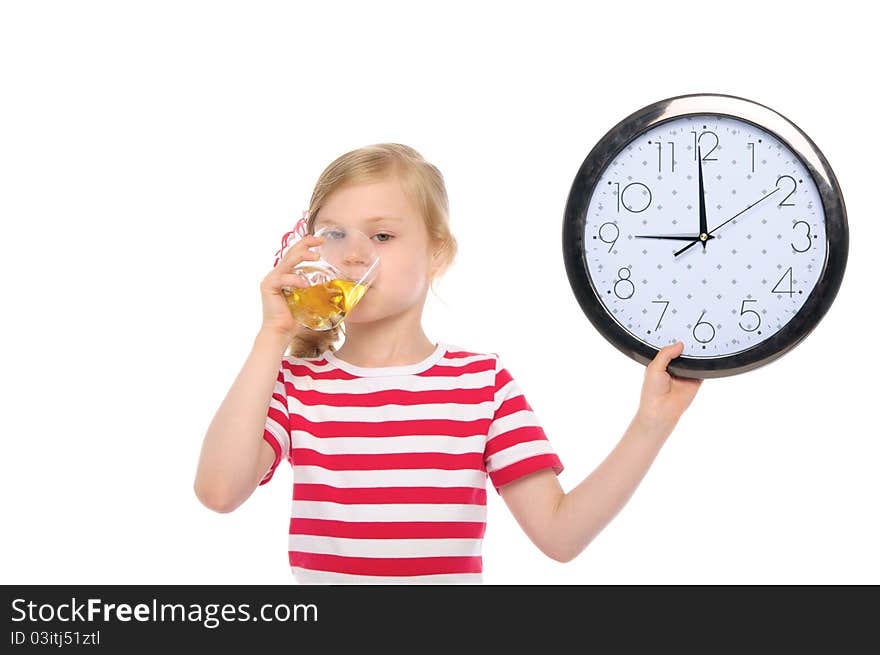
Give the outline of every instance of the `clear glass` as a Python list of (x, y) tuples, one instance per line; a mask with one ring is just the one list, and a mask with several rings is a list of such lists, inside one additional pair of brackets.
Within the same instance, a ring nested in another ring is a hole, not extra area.
[(342, 322), (365, 294), (374, 280), (380, 259), (375, 243), (361, 231), (331, 224), (321, 228), (314, 234), (324, 237), (323, 243), (308, 249), (319, 253), (319, 260), (303, 260), (293, 268), (292, 272), (302, 277), (310, 285), (304, 288), (286, 287), (282, 289), (292, 315), (299, 323), (311, 329), (320, 331), (332, 329)]

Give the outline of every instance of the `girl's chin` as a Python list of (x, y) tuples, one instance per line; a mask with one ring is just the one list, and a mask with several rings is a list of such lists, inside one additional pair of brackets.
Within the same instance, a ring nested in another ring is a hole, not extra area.
[(369, 307), (362, 304), (365, 300), (361, 300), (349, 314), (345, 320), (350, 324), (359, 323), (367, 323), (374, 322), (385, 316), (386, 314), (377, 312), (375, 308)]
[(355, 307), (348, 315), (345, 320), (350, 323), (360, 322), (359, 318), (364, 315), (363, 309), (363, 305), (359, 302)]

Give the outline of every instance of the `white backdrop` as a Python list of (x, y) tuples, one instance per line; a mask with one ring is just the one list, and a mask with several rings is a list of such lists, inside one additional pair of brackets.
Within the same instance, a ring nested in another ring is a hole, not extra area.
[[(3, 554), (0, 571), (3, 583), (293, 583), (286, 554), (291, 471), (286, 465), (235, 512), (219, 515), (200, 505), (191, 488), (205, 429), (247, 356), (262, 317), (258, 284), (271, 267), (282, 235), (300, 217), (319, 173), (334, 157), (363, 144), (391, 141), (411, 145), (439, 167), (446, 179), (460, 256), (427, 303), (423, 323), (429, 338), (503, 355), (566, 467), (559, 480), (567, 492), (591, 472), (615, 446), (636, 410), (644, 369), (620, 353), (592, 328), (567, 285), (560, 240), (563, 208), (575, 172), (590, 149), (619, 119), (656, 100), (685, 93), (714, 92), (747, 97), (779, 111), (806, 131), (828, 158), (842, 186), (849, 215), (850, 253), (844, 282), (830, 311), (804, 343), (769, 366), (732, 378), (707, 380), (628, 504), (576, 560), (563, 565), (540, 554), (491, 487), (483, 553), (485, 583), (880, 583), (880, 482), (873, 367), (877, 316), (877, 84), (872, 75), (879, 48), (866, 9), (840, 1), (816, 14), (803, 3), (533, 3), (352, 3), (176, 2), (3, 3), (0, 8), (0, 213), (3, 227), (2, 428)], [(552, 312), (529, 307), (535, 293)], [(492, 303), (474, 289), (491, 283)]]

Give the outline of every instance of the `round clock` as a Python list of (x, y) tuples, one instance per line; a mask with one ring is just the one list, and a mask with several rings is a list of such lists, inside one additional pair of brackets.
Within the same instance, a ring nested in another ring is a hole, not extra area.
[(717, 94), (696, 94), (669, 98), (640, 109), (617, 124), (592, 149), (575, 176), (564, 211), (563, 252), (568, 280), (584, 313), (603, 336), (619, 350), (642, 364), (649, 364), (660, 348), (683, 340), (685, 349), (669, 365), (667, 371), (680, 377), (707, 378), (735, 375), (765, 365), (791, 350), (812, 331), (829, 308), (841, 284), (848, 252), (848, 228), (842, 192), (828, 162), (812, 140), (792, 122), (766, 106), (739, 97)]

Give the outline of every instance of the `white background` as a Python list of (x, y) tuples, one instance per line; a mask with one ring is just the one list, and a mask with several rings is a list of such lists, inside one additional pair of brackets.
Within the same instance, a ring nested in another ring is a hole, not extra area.
[(425, 306), (427, 336), (504, 357), (565, 465), (560, 482), (569, 491), (599, 464), (619, 440), (637, 408), (644, 369), (604, 341), (581, 312), (568, 284), (561, 253), (561, 217), (572, 179), (588, 151), (619, 119), (656, 100), (697, 91), (739, 95), (768, 105), (798, 124), (824, 151), (842, 186), (849, 215), (850, 255), (842, 287), (828, 314), (804, 342), (773, 364), (740, 376), (706, 381), (628, 504), (576, 560), (562, 565), (539, 553), (491, 487), (483, 553), (485, 583), (880, 583), (879, 475), (874, 393), (877, 311), (877, 41), (866, 8), (840, 1), (815, 11), (802, 3), (467, 3), (352, 3), (178, 2), (5, 2), (0, 10), (0, 214), (2, 222), (2, 436), (3, 548), (0, 576), (4, 583), (293, 583), (286, 554), (291, 472), (287, 466), (232, 514), (217, 514), (200, 505), (191, 488), (206, 427), (248, 354), (262, 317), (258, 284), (271, 267), (282, 235), (302, 215), (320, 171), (335, 157), (361, 145), (389, 141), (410, 144), (443, 171), (450, 196), (452, 228), (461, 245), (458, 259)]

